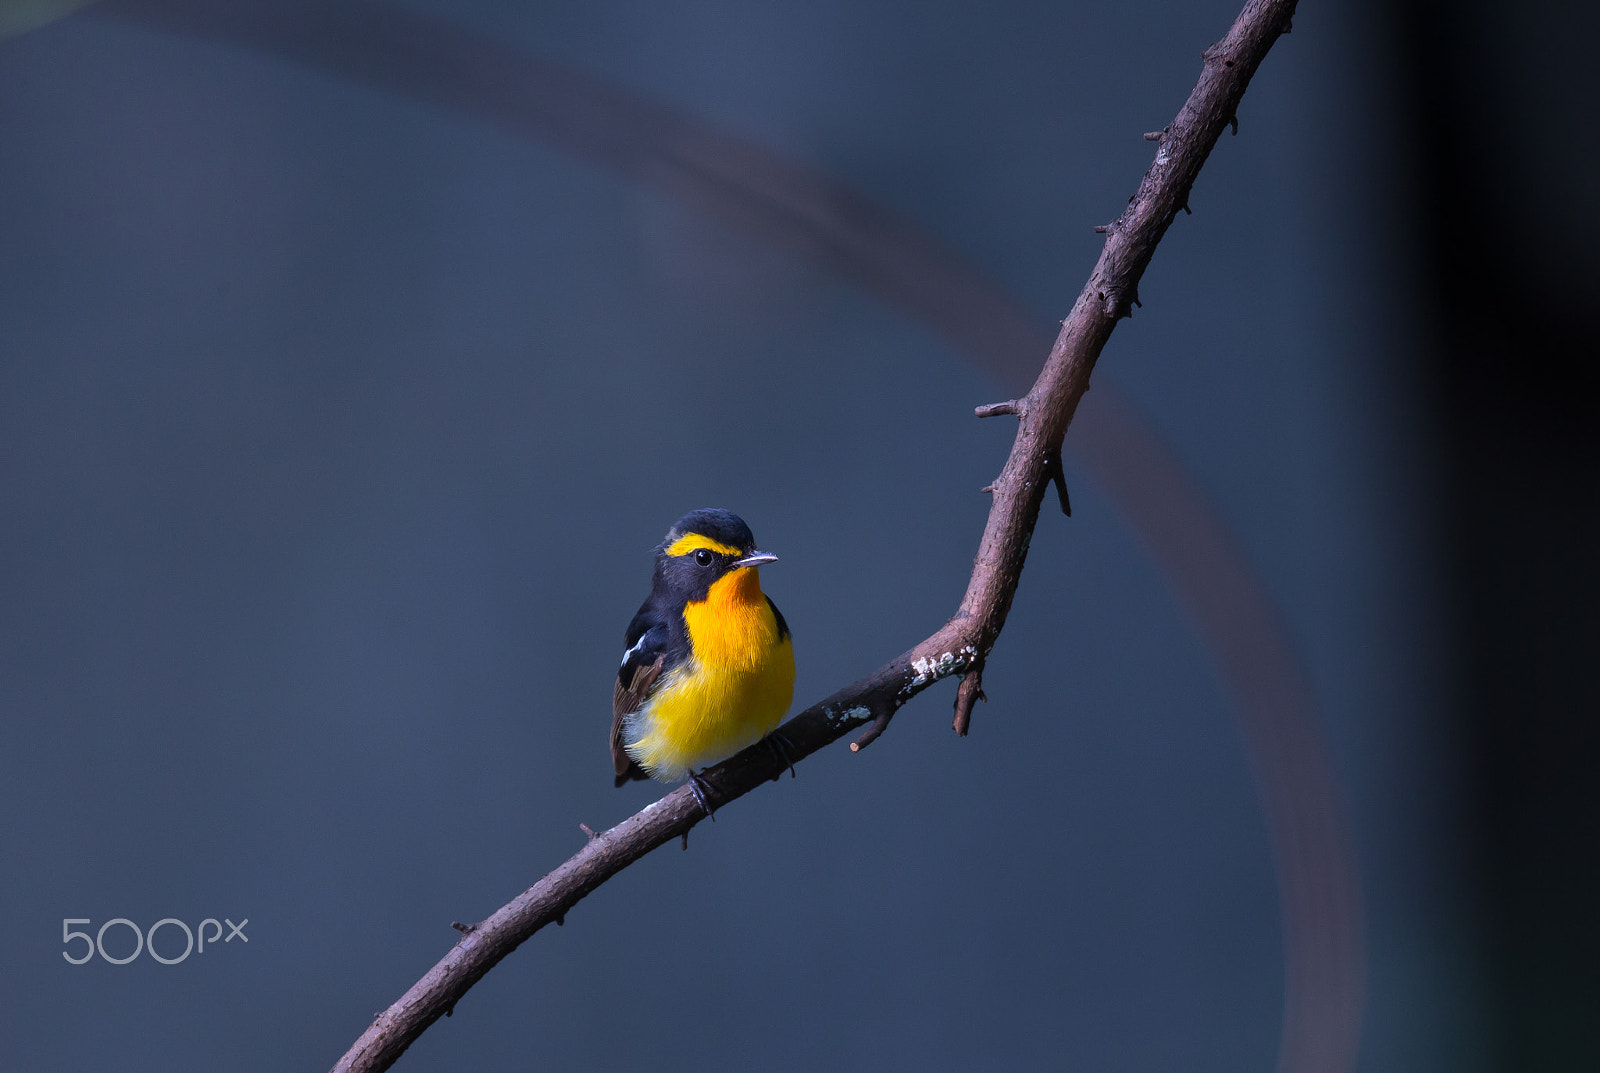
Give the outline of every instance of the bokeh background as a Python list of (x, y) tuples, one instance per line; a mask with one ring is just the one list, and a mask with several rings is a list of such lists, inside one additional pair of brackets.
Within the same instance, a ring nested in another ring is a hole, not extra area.
[[(959, 600), (1013, 423), (972, 419), (971, 406), (1016, 394), (1018, 361), (957, 330), (963, 294), (1001, 295), (1045, 347), (1153, 151), (1140, 135), (1169, 121), (1238, 8), (1232, 2), (1020, 3), (244, 3), (113, 0), (0, 6), (0, 968), (0, 1055), (17, 1070), (323, 1069), (453, 942), (450, 921), (485, 917), (659, 787), (612, 789), (605, 740), (620, 633), (648, 586), (650, 549), (679, 513), (713, 503), (738, 510), (782, 561), (763, 576), (796, 633), (799, 705), (816, 700), (931, 633)], [(1140, 289), (1145, 306), (1113, 335), (1084, 408), (1085, 429), (1135, 431), (1225, 536), (1306, 691), (1293, 751), (1267, 749), (1195, 593), (1197, 562), (1161, 552), (1163, 504), (1104, 460), (1109, 437), (1067, 443), (1075, 517), (1044, 516), (969, 739), (950, 734), (947, 685), (918, 699), (861, 755), (836, 747), (631, 868), (501, 964), (401, 1060), (400, 1069), (1594, 1069), (1597, 1055), (1596, 694), (1595, 239), (1589, 14), (1545, 2), (1441, 4), (1307, 3), (1262, 69)], [(961, 266), (949, 316), (904, 301), (847, 245), (801, 241), (827, 224), (744, 210), (692, 180), (707, 143), (757, 186), (798, 176), (849, 198), (845, 217), (925, 239), (897, 270)], [(1284, 860), (1326, 850), (1358, 909), (1330, 939), (1352, 1015), (1285, 1047), (1293, 955)], [(62, 960), (61, 920), (248, 918), (247, 936), (173, 964)], [(1272, 807), (1279, 786), (1315, 785), (1323, 842), (1302, 847)], [(547, 109), (542, 127), (493, 106), (532, 99)]]

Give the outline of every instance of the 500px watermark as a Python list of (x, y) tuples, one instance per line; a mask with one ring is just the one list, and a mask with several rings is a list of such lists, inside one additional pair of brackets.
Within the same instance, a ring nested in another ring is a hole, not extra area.
[[(204, 953), (208, 942), (215, 946), (220, 939), (224, 944), (237, 939), (250, 942), (243, 930), (249, 921), (246, 917), (236, 924), (224, 917), (229, 930), (223, 939), (223, 923), (214, 918), (206, 918), (193, 930), (184, 922), (175, 918), (162, 918), (143, 931), (132, 921), (126, 918), (113, 918), (104, 922), (92, 937), (87, 931), (73, 930), (73, 925), (92, 925), (90, 918), (63, 918), (63, 943), (70, 947), (74, 940), (81, 940), (86, 944), (81, 956), (75, 957), (70, 950), (62, 950), (62, 956), (70, 964), (83, 965), (97, 954), (109, 964), (122, 965), (132, 962), (143, 952), (162, 964), (173, 965), (183, 962), (193, 953)], [(135, 942), (133, 952), (123, 957), (114, 957), (105, 950), (106, 932), (118, 925), (132, 932)], [(182, 930), (185, 944), (182, 953), (175, 957), (166, 957), (156, 950), (155, 937), (163, 927)], [(214, 930), (208, 939), (206, 931), (209, 924)]]

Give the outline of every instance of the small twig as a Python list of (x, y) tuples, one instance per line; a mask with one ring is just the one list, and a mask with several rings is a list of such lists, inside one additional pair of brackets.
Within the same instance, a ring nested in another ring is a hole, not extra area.
[(895, 711), (894, 707), (885, 706), (876, 713), (871, 724), (864, 733), (850, 743), (849, 749), (853, 753), (859, 752), (875, 740), (886, 730)]
[(958, 687), (952, 726), (956, 734), (963, 737), (967, 735), (974, 703), (978, 700), (988, 700), (981, 687), (982, 675), (982, 667), (974, 667), (964, 675)]

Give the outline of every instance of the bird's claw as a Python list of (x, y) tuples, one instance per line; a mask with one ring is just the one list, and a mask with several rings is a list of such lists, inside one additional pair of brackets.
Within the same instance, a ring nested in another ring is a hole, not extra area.
[(792, 742), (779, 730), (775, 730), (764, 739), (780, 765), (779, 771), (773, 776), (774, 781), (781, 777), (782, 769), (787, 767), (792, 777), (797, 777), (794, 765), (794, 755), (795, 749)]
[(699, 775), (691, 770), (688, 774), (688, 781), (693, 795), (701, 808), (714, 823), (715, 817), (714, 809), (709, 805), (708, 793), (712, 787)]

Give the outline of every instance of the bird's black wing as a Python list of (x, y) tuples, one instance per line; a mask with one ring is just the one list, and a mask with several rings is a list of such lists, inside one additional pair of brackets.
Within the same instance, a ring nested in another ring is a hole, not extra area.
[(623, 657), (614, 691), (611, 750), (618, 787), (631, 779), (643, 779), (649, 776), (628, 756), (622, 737), (625, 718), (643, 706), (666, 667), (670, 632), (667, 624), (648, 602), (634, 617), (625, 636), (628, 647)]
[(790, 632), (784, 617), (769, 595), (767, 601), (774, 615), (777, 624), (779, 641), (789, 637)]

